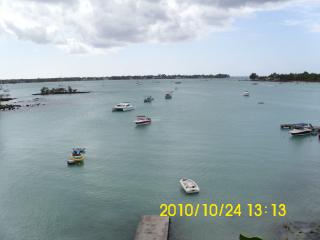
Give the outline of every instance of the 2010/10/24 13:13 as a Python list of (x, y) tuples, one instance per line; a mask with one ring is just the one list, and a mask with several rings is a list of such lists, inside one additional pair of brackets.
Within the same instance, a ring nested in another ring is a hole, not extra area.
[(274, 217), (283, 217), (287, 215), (286, 205), (282, 203), (280, 204), (274, 204), (266, 205), (258, 203), (254, 204), (249, 203), (244, 205), (238, 204), (230, 204), (232, 203), (224, 204), (217, 204), (213, 203), (209, 204), (205, 203), (201, 204), (199, 203), (194, 205), (192, 204), (161, 204), (160, 207), (161, 212), (159, 216), (167, 216), (172, 217), (177, 216), (184, 217), (182, 216), (191, 217), (201, 216), (208, 217), (237, 217), (243, 216), (256, 217), (260, 217), (270, 215)]

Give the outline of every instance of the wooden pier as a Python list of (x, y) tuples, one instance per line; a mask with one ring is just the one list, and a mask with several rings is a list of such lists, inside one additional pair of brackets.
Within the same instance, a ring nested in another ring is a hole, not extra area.
[(134, 240), (167, 240), (168, 238), (169, 226), (169, 217), (161, 217), (157, 215), (143, 215), (141, 219), (138, 226)]

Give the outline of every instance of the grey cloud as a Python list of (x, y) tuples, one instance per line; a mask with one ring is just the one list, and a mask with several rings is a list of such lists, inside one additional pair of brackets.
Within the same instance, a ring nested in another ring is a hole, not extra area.
[[(55, 44), (74, 53), (78, 53), (98, 49), (107, 49), (140, 42), (161, 42), (182, 41), (188, 39), (196, 38), (209, 31), (222, 30), (228, 28), (236, 17), (241, 16), (243, 6), (262, 6), (267, 3), (284, 2), (279, 0), (153, 0), (107, 0), (18, 0), (14, 1), (8, 0), (2, 0), (2, 9), (7, 13), (0, 17), (0, 23), (8, 33), (13, 34), (20, 39), (27, 40), (42, 44)], [(34, 4), (29, 5), (30, 1)]]
[(215, 5), (216, 6), (226, 7), (231, 8), (243, 6), (255, 6), (264, 4), (269, 3), (280, 3), (288, 1), (293, 1), (291, 0), (180, 0), (182, 2), (186, 2), (186, 1), (190, 4), (193, 3), (201, 4), (209, 6)]
[(60, 4), (62, 3), (67, 5), (70, 4), (74, 4), (78, 2), (78, 0), (20, 0), (23, 2), (32, 2), (40, 4), (55, 4), (59, 3)]
[(14, 32), (19, 39), (26, 40), (30, 40), (37, 43), (42, 44), (44, 44), (52, 42), (52, 35), (51, 35), (47, 32), (45, 28), (41, 27), (34, 27), (24, 28), (20, 28), (13, 23), (9, 22), (5, 22), (5, 24), (6, 28), (7, 28)]

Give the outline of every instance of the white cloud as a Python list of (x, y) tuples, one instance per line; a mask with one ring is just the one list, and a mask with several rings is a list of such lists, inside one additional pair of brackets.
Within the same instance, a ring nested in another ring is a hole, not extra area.
[(272, 0), (14, 0), (1, 0), (0, 5), (0, 25), (3, 31), (22, 40), (27, 40), (43, 44), (54, 44), (72, 53), (82, 53), (90, 51), (99, 51), (124, 46), (132, 43), (147, 42), (162, 42), (179, 41), (201, 37), (209, 32), (230, 29), (235, 18), (248, 15), (256, 11), (268, 9), (288, 1)]
[(320, 33), (320, 23), (315, 23), (313, 24), (312, 24), (310, 28), (311, 32), (315, 32)]
[(296, 27), (300, 27), (305, 29), (310, 32), (316, 33), (320, 32), (320, 1), (316, 0), (298, 0), (293, 2), (296, 4), (291, 4), (289, 8), (288, 9), (293, 17), (284, 21), (284, 25), (287, 26)]

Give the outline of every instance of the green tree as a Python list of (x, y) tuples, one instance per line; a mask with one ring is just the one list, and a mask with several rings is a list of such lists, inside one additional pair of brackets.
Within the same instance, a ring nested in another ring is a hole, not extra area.
[(41, 94), (49, 94), (49, 88), (45, 87), (42, 87), (40, 91), (41, 91)]
[(254, 80), (258, 78), (259, 76), (255, 73), (253, 73), (248, 77), (252, 80)]

